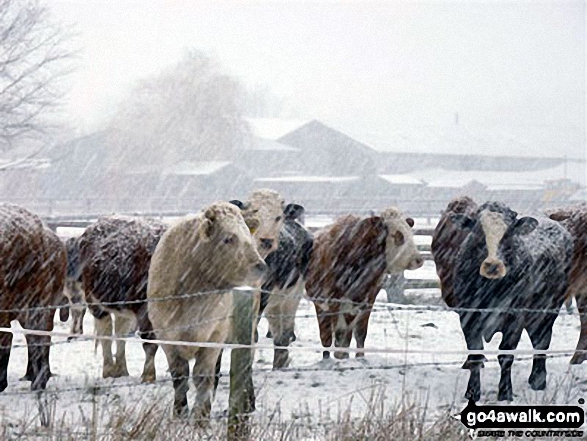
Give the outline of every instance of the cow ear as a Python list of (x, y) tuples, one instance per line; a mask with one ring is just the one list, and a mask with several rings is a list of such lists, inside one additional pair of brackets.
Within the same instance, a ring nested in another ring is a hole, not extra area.
[(521, 235), (525, 235), (529, 234), (535, 230), (538, 225), (538, 221), (534, 218), (530, 217), (523, 217), (516, 220), (513, 226), (513, 230), (516, 234)]
[(209, 242), (211, 240), (213, 233), (213, 221), (206, 217), (206, 218), (203, 219), (198, 227), (198, 235), (201, 240), (205, 242)]
[(470, 230), (476, 225), (476, 219), (472, 218), (465, 214), (459, 213), (452, 213), (448, 216), (452, 222), (459, 227), (465, 230)]
[(410, 228), (414, 228), (413, 227), (415, 223), (413, 219), (411, 218), (406, 218), (406, 222), (409, 226)]
[(303, 206), (296, 204), (290, 203), (284, 208), (283, 212), (286, 219), (293, 220), (297, 219), (304, 214), (305, 210)]
[(570, 213), (565, 211), (558, 211), (556, 212), (551, 213), (547, 216), (552, 220), (558, 221), (560, 222), (569, 219), (569, 217), (571, 217)]
[(228, 202), (236, 206), (240, 209), (242, 210), (244, 207), (244, 203), (242, 201), (238, 200), (231, 200)]
[(248, 218), (250, 219), (246, 219), (245, 222), (251, 234), (254, 235), (260, 225), (260, 221), (258, 219), (254, 218)]

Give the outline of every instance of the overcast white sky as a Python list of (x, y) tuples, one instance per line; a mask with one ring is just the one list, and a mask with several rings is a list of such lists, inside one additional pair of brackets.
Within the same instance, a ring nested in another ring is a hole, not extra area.
[(522, 2), (518, 1), (397, 2), (273, 1), (206, 2), (186, 0), (168, 1), (50, 0), (55, 19), (76, 26), (78, 44), (83, 50), (79, 68), (73, 75), (67, 111), (70, 119), (85, 130), (92, 130), (112, 114), (118, 102), (138, 78), (155, 73), (178, 60), (186, 48), (197, 48), (217, 57), (227, 71), (239, 77), (245, 85), (267, 85), (276, 94), (287, 98), (306, 115), (319, 118), (341, 129), (383, 143), (396, 131), (415, 130), (423, 126), (446, 127), (454, 124), (454, 114), (458, 111), (461, 125), (473, 129), (501, 131), (531, 145), (540, 144), (546, 149), (561, 148), (560, 154), (585, 157), (585, 9), (583, 1)]

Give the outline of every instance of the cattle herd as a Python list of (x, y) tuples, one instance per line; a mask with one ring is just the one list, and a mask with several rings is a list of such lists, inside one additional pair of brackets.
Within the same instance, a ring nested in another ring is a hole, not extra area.
[[(208, 419), (220, 372), (221, 347), (174, 345), (170, 341), (225, 343), (232, 338), (233, 288), (246, 284), (254, 289), (258, 316), (266, 315), (275, 347), (273, 369), (285, 368), (289, 362), (288, 345), (295, 340), (294, 323), (298, 303), (304, 295), (315, 304), (324, 358), (328, 358), (334, 340), (334, 358), (346, 358), (353, 335), (358, 349), (356, 357), (363, 357), (370, 313), (386, 274), (418, 269), (424, 264), (413, 238), (414, 221), (393, 207), (369, 216), (344, 215), (313, 235), (303, 226), (304, 207), (286, 202), (273, 190), (256, 190), (247, 201), (216, 202), (169, 225), (148, 218), (113, 216), (100, 218), (79, 237), (62, 242), (37, 216), (16, 205), (0, 204), (0, 326), (9, 327), (12, 320), (18, 320), (25, 329), (52, 331), (56, 309), (64, 322), (72, 315), (72, 334), (83, 334), (83, 316), (87, 308), (95, 319), (95, 331), (100, 337), (123, 336), (136, 331), (142, 339), (146, 358), (141, 381), (152, 382), (156, 379), (154, 359), (158, 346), (152, 340), (162, 340), (174, 387), (174, 415), (186, 415), (190, 359), (196, 359), (192, 374), (197, 391), (194, 412), (198, 419)], [(462, 368), (471, 370), (465, 397), (480, 400), (480, 370), (486, 358), (479, 353), (496, 332), (502, 332), (501, 350), (515, 350), (525, 328), (536, 351), (528, 384), (537, 391), (546, 388), (545, 350), (549, 348), (554, 322), (564, 301), (574, 296), (581, 318), (581, 336), (571, 363), (581, 363), (587, 356), (587, 204), (566, 207), (535, 216), (521, 216), (500, 201), (478, 205), (468, 196), (450, 201), (434, 232), (431, 248), (444, 302), (458, 314), (469, 354)], [(51, 375), (49, 363), (50, 336), (27, 334), (28, 356), (25, 379), (32, 381), (32, 390), (44, 390)], [(103, 378), (127, 376), (124, 340), (117, 341), (115, 355), (112, 351), (112, 339), (102, 338)], [(501, 372), (498, 400), (512, 400), (511, 370), (514, 356), (506, 353), (498, 356)], [(6, 389), (12, 333), (0, 332), (0, 391)]]

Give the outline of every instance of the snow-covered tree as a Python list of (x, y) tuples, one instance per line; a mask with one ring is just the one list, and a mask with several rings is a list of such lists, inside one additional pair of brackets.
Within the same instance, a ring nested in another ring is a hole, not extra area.
[(235, 151), (251, 140), (248, 126), (243, 118), (243, 95), (242, 88), (238, 81), (223, 72), (215, 60), (197, 51), (189, 51), (177, 64), (152, 77), (147, 78), (140, 82), (121, 105), (111, 125), (110, 141), (113, 151), (117, 151), (116, 160), (125, 163), (166, 165), (182, 161), (227, 160), (234, 158)]

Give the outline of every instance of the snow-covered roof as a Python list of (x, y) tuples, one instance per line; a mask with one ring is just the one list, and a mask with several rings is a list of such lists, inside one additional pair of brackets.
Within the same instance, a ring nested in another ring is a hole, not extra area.
[[(431, 169), (417, 170), (407, 175), (416, 180), (421, 180), (431, 187), (461, 188), (475, 181), (487, 187), (488, 190), (518, 190), (523, 189), (527, 190), (543, 188), (548, 181), (562, 180), (569, 176), (570, 163), (565, 171), (565, 164), (561, 165), (548, 169), (529, 171), (471, 171), (447, 170), (439, 168)], [(584, 167), (584, 164), (579, 164), (578, 167)]]
[(246, 118), (253, 134), (257, 137), (275, 141), (278, 139), (309, 123), (312, 120), (285, 119), (274, 118)]
[(278, 142), (270, 139), (261, 138), (255, 137), (252, 144), (244, 149), (246, 150), (269, 151), (276, 151), (285, 152), (287, 151), (292, 152), (299, 151), (299, 149)]
[(259, 178), (255, 179), (255, 182), (281, 182), (304, 183), (341, 183), (358, 181), (360, 178), (357, 176), (283, 176), (281, 177), (275, 177)]
[(228, 161), (199, 161), (195, 162), (182, 162), (162, 168), (159, 166), (150, 164), (143, 166), (136, 166), (126, 172), (129, 174), (136, 174), (157, 173), (159, 172), (165, 175), (188, 175), (192, 176), (199, 175), (209, 175), (216, 172), (230, 164)]
[(379, 177), (392, 184), (397, 185), (423, 185), (423, 181), (409, 174), (395, 174), (393, 175), (379, 175)]
[(209, 175), (214, 173), (230, 164), (228, 161), (201, 161), (199, 162), (181, 162), (165, 169), (163, 173), (178, 175)]
[(30, 169), (39, 170), (46, 169), (50, 167), (51, 163), (50, 159), (46, 158), (28, 158), (24, 158), (8, 159), (4, 159), (0, 160), (0, 170), (12, 170), (23, 169), (32, 170)]
[(585, 135), (578, 130), (571, 128), (547, 128), (531, 126), (524, 130), (518, 128), (471, 128), (461, 124), (456, 124), (443, 126), (430, 126), (406, 128), (386, 133), (382, 132), (378, 133), (355, 133), (357, 139), (369, 144), (376, 150), (382, 152), (395, 152), (464, 155), (500, 156), (515, 157), (561, 157), (565, 154), (573, 158), (585, 158)]

